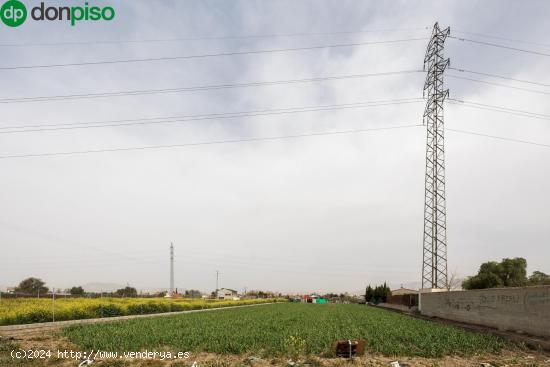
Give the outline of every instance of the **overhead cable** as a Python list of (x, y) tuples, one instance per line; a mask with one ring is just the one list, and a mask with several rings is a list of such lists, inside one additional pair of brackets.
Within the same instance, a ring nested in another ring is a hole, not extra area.
[(197, 41), (206, 41), (229, 40), (235, 39), (239, 40), (246, 39), (277, 38), (320, 36), (345, 35), (354, 34), (377, 33), (405, 32), (426, 30), (430, 27), (418, 27), (416, 28), (375, 29), (371, 30), (345, 31), (325, 32), (280, 33), (251, 35), (217, 36), (196, 36), (168, 38), (146, 39), (122, 40), (101, 40), (79, 41), (52, 42), (34, 43), (0, 43), (0, 47), (46, 47), (51, 46), (80, 45), (115, 44), (129, 44), (152, 43), (174, 42)]
[(159, 124), (206, 120), (237, 118), (253, 117), (269, 115), (276, 115), (300, 113), (324, 111), (361, 108), (414, 103), (422, 102), (423, 98), (410, 98), (406, 99), (367, 101), (355, 103), (326, 105), (296, 107), (276, 109), (270, 109), (220, 113), (197, 115), (186, 115), (118, 120), (87, 122), (78, 122), (55, 124), (40, 124), (30, 125), (8, 126), (0, 128), (0, 134), (20, 133), (44, 131), (112, 127)]
[(127, 59), (106, 60), (82, 62), (47, 64), (27, 65), (1, 66), (0, 70), (44, 69), (49, 68), (56, 68), (78, 66), (88, 66), (113, 64), (134, 63), (179, 60), (200, 59), (213, 57), (246, 55), (272, 53), (276, 53), (302, 51), (323, 49), (355, 47), (382, 44), (396, 44), (416, 41), (427, 40), (427, 37), (414, 38), (379, 41), (373, 41), (324, 45), (289, 48), (271, 49), (257, 50), (241, 51), (188, 55), (141, 58)]
[(240, 83), (211, 85), (157, 89), (148, 89), (108, 92), (91, 93), (58, 95), (29, 97), (9, 98), (0, 99), (0, 103), (11, 103), (34, 102), (66, 100), (100, 98), (125, 96), (159, 94), (170, 93), (188, 92), (223, 89), (252, 87), (304, 83), (308, 83), (337, 80), (366, 78), (370, 77), (420, 73), (424, 71), (419, 70), (408, 70), (373, 73), (343, 75), (283, 80), (267, 81)]
[(208, 145), (231, 144), (264, 141), (271, 141), (303, 138), (307, 137), (350, 134), (370, 132), (384, 130), (392, 130), (409, 128), (423, 126), (419, 124), (408, 124), (404, 125), (374, 128), (333, 131), (276, 136), (266, 137), (257, 137), (219, 140), (177, 144), (140, 146), (128, 147), (121, 147), (104, 149), (88, 150), (41, 153), (6, 155), (0, 156), (0, 159), (29, 158), (75, 155), (79, 155), (96, 153), (115, 152), (143, 150), (171, 149), (176, 148)]
[(542, 56), (550, 57), (550, 53), (546, 53), (532, 50), (522, 49), (518, 48), (490, 42), (476, 40), (451, 36), (448, 37), (461, 41), (488, 46), (505, 49), (510, 50), (537, 55)]

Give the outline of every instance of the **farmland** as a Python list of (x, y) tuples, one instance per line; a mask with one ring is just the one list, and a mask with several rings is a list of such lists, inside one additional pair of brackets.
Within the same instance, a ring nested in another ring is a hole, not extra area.
[(66, 328), (63, 332), (70, 342), (80, 348), (109, 351), (170, 349), (195, 353), (206, 352), (224, 355), (255, 354), (263, 356), (308, 355), (325, 356), (329, 354), (331, 342), (338, 339), (365, 339), (368, 352), (389, 356), (440, 357), (446, 355), (459, 355), (468, 356), (479, 353), (498, 353), (506, 346), (505, 342), (495, 337), (473, 333), (387, 311), (361, 305), (315, 305), (286, 303), (260, 307), (222, 310), (218, 312), (178, 315), (148, 319), (140, 319), (103, 324), (79, 325)]
[(12, 325), (44, 322), (72, 320), (144, 314), (149, 314), (213, 308), (273, 302), (273, 299), (257, 299), (233, 301), (186, 299), (140, 298), (79, 298), (57, 299), (53, 303), (52, 299), (40, 298), (18, 298), (16, 299), (1, 299), (0, 304), (0, 325)]

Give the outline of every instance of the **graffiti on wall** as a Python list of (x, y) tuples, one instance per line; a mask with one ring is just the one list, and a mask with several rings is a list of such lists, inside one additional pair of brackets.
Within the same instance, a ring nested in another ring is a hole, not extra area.
[(534, 288), (514, 293), (512, 289), (502, 290), (489, 290), (485, 292), (477, 294), (461, 294), (461, 292), (443, 293), (439, 295), (444, 309), (458, 311), (464, 311), (468, 312), (474, 310), (480, 311), (487, 310), (496, 310), (505, 307), (520, 308), (526, 310), (533, 310), (542, 308), (546, 310), (550, 305), (550, 289), (538, 289)]

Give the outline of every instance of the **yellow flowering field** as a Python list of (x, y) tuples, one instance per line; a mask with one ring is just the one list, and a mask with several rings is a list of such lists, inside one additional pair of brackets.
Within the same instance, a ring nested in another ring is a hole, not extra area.
[(54, 301), (50, 298), (17, 298), (13, 299), (4, 298), (0, 299), (0, 325), (9, 325), (35, 323), (58, 321), (145, 314), (212, 308), (266, 303), (280, 301), (275, 299), (251, 299), (234, 301), (216, 300), (188, 299), (142, 298), (58, 298)]

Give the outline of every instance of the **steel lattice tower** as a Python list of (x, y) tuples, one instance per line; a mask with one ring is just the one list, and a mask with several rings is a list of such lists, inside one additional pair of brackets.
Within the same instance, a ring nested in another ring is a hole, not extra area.
[(170, 286), (169, 295), (172, 296), (175, 294), (174, 283), (174, 248), (173, 243), (171, 243), (170, 250)]
[(427, 49), (424, 61), (424, 70), (428, 72), (424, 86), (424, 96), (427, 100), (423, 118), (427, 129), (425, 188), (423, 253), (422, 288), (447, 288), (447, 247), (446, 224), (445, 175), (444, 152), (444, 128), (443, 109), (444, 99), (449, 96), (449, 91), (444, 89), (443, 77), (445, 69), (449, 66), (449, 59), (443, 58), (444, 43), (450, 32), (450, 27), (442, 30), (436, 22)]

